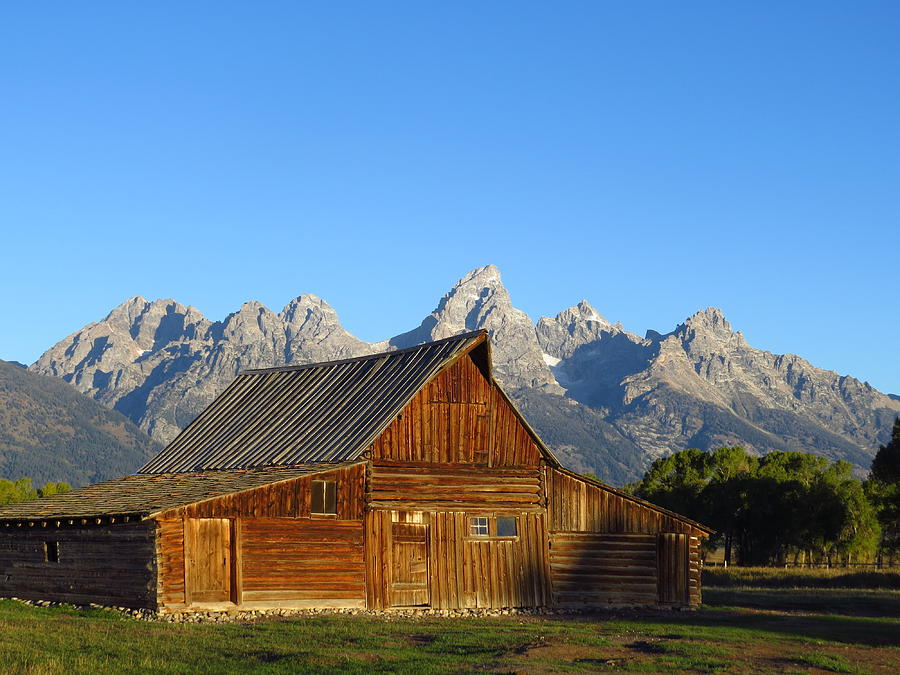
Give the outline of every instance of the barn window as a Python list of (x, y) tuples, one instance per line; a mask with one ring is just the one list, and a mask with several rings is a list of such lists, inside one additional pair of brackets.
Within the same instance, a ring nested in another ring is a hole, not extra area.
[(517, 536), (517, 519), (514, 517), (498, 517), (496, 520), (496, 536), (501, 537), (513, 537)]
[(336, 492), (336, 481), (312, 481), (311, 506), (311, 513), (319, 515), (336, 515), (337, 511), (336, 506), (337, 497)]
[(44, 554), (45, 562), (55, 563), (59, 562), (59, 541), (44, 541)]
[(470, 536), (489, 536), (488, 518), (484, 517), (472, 517), (470, 520)]

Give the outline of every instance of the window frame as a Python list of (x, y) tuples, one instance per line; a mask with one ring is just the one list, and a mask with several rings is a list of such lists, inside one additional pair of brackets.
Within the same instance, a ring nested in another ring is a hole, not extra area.
[[(336, 518), (338, 514), (337, 480), (316, 479), (311, 481), (310, 498), (310, 516), (318, 518)], [(321, 486), (321, 504), (317, 504), (317, 492), (318, 486)], [(333, 510), (328, 511), (330, 505)], [(321, 508), (321, 511), (317, 511), (316, 508)]]
[(44, 562), (50, 564), (60, 564), (60, 542), (57, 540), (45, 540), (43, 544)]
[[(467, 532), (465, 538), (472, 541), (514, 541), (519, 539), (519, 526), (518, 519), (520, 514), (501, 514), (471, 515), (467, 514), (468, 523)], [(515, 535), (498, 535), (497, 521), (502, 518), (505, 519), (513, 519), (515, 526)], [(476, 525), (474, 520), (487, 520), (487, 534), (478, 534), (474, 533), (473, 529)]]
[[(490, 537), (490, 517), (484, 516), (469, 516), (469, 522), (468, 537), (476, 539), (485, 539)], [(481, 528), (483, 528), (485, 532), (480, 532)], [(475, 521), (485, 521), (483, 522), (477, 522)]]
[[(495, 526), (495, 536), (500, 539), (514, 539), (518, 537), (518, 516), (498, 516), (494, 518)], [(514, 534), (507, 534), (503, 535), (499, 534), (499, 521), (502, 520), (512, 520)]]

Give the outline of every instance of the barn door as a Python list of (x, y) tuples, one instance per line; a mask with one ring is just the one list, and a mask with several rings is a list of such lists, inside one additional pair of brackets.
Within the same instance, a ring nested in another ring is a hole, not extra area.
[(688, 538), (686, 534), (664, 533), (659, 535), (657, 552), (658, 564), (658, 580), (659, 602), (663, 604), (689, 605), (689, 553)]
[(229, 519), (209, 518), (185, 520), (186, 588), (189, 603), (203, 603), (226, 602), (231, 600), (231, 524)]
[(430, 602), (428, 579), (428, 553), (427, 526), (422, 524), (404, 523), (394, 522), (392, 526), (392, 568), (390, 602), (392, 606), (428, 606)]

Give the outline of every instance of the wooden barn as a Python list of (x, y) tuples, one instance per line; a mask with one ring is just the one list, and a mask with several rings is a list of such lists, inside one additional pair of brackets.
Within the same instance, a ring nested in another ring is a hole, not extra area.
[(487, 333), (475, 332), (394, 352), (324, 363), (244, 372), (165, 449), (136, 474), (35, 501), (0, 508), (0, 596), (148, 608), (163, 612), (236, 608), (478, 608), (615, 605), (691, 606), (700, 601), (699, 540), (711, 531), (702, 525), (563, 468), (493, 379)]

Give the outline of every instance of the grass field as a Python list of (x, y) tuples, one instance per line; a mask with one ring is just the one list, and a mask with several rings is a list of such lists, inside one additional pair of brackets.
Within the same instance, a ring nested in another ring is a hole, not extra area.
[(736, 567), (719, 568), (708, 567), (703, 570), (703, 587), (800, 588), (850, 588), (873, 589), (900, 589), (900, 567), (876, 571), (856, 571), (852, 569), (836, 568), (827, 569), (821, 568), (804, 569), (796, 568)]
[(462, 619), (395, 619), (384, 617), (331, 615), (240, 624), (204, 625), (135, 621), (109, 611), (29, 607), (13, 601), (0, 601), (0, 670), (7, 672), (47, 673), (319, 672), (323, 671), (429, 673), (485, 671), (534, 673), (611, 671), (690, 672), (897, 673), (900, 669), (900, 591), (867, 591), (865, 606), (853, 602), (847, 591), (824, 590), (808, 596), (786, 589), (708, 589), (704, 608), (695, 612), (626, 612), (579, 616), (514, 616)]

